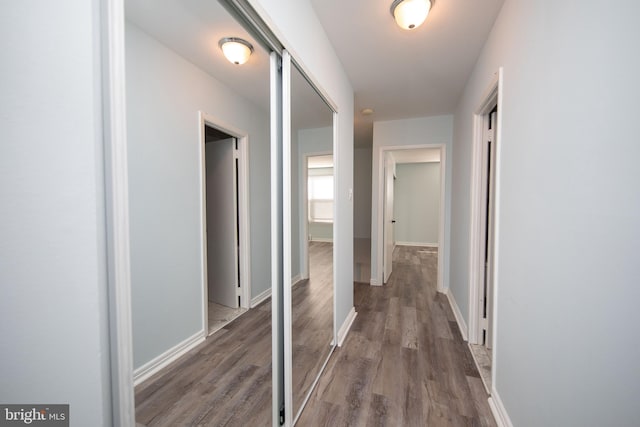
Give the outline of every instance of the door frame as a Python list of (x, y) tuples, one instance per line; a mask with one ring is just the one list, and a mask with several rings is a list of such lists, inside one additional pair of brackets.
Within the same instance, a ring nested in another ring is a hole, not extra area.
[[(309, 247), (308, 230), (309, 226), (308, 215), (308, 161), (309, 157), (323, 156), (330, 155), (333, 157), (333, 152), (329, 151), (313, 152), (305, 153), (300, 156), (302, 161), (301, 163), (302, 169), (300, 185), (300, 222), (299, 226), (300, 242), (300, 278), (303, 280), (309, 278)], [(334, 200), (335, 198), (335, 162), (334, 164)]]
[(105, 156), (105, 194), (107, 230), (106, 234), (107, 250), (110, 365), (110, 399), (104, 397), (111, 402), (111, 422), (115, 427), (135, 426), (135, 405), (134, 400), (131, 286), (129, 207), (127, 143), (125, 48), (125, 13), (123, 0), (107, 0), (102, 3), (100, 18), (102, 46), (102, 64), (103, 82), (102, 93), (103, 111), (102, 116), (104, 125), (103, 132)]
[(445, 232), (447, 221), (445, 216), (446, 212), (446, 185), (447, 167), (446, 144), (424, 144), (393, 146), (382, 146), (377, 148), (378, 164), (378, 172), (376, 177), (378, 184), (377, 204), (376, 208), (378, 213), (376, 223), (371, 225), (376, 227), (379, 241), (376, 245), (372, 245), (372, 251), (378, 267), (375, 279), (372, 275), (371, 282), (372, 286), (383, 286), (383, 254), (385, 241), (384, 230), (384, 222), (382, 213), (384, 208), (384, 160), (388, 151), (394, 151), (431, 148), (434, 149), (440, 149), (440, 197), (438, 243), (437, 280), (437, 292), (445, 292), (444, 283), (444, 274), (445, 258), (448, 258), (445, 236)]
[[(395, 231), (393, 228), (391, 232), (394, 240), (390, 255), (387, 252), (387, 227), (392, 227), (395, 223), (393, 219), (395, 208), (395, 191), (396, 169), (397, 163), (391, 151), (387, 151), (384, 155), (383, 163), (384, 167), (384, 182), (382, 194), (383, 194), (383, 208), (380, 213), (382, 217), (383, 224), (382, 249), (383, 256), (382, 261), (382, 284), (387, 283), (393, 269), (392, 260), (391, 258), (391, 271), (387, 272), (387, 261), (389, 256), (393, 259), (393, 252), (396, 246), (395, 239)], [(393, 167), (392, 173), (394, 200), (391, 207), (392, 219), (388, 222), (387, 213), (389, 192), (387, 187), (389, 176), (388, 177), (389, 167), (392, 163)]]
[(241, 300), (240, 308), (250, 309), (251, 298), (250, 253), (249, 188), (248, 165), (247, 166), (249, 137), (247, 132), (234, 127), (203, 111), (198, 111), (199, 140), (199, 170), (201, 202), (201, 208), (199, 221), (202, 240), (202, 257), (201, 261), (202, 265), (201, 272), (203, 305), (202, 318), (203, 331), (204, 337), (208, 336), (208, 289), (206, 217), (206, 182), (205, 133), (205, 126), (209, 126), (224, 132), (237, 139), (238, 145), (238, 167), (237, 198), (238, 208), (237, 217), (239, 232), (237, 237), (239, 246), (238, 259), (240, 270), (239, 284)]
[(497, 346), (498, 293), (498, 275), (500, 212), (501, 152), (503, 69), (499, 68), (481, 98), (473, 116), (473, 137), (471, 175), (470, 223), (469, 240), (470, 244), (469, 257), (469, 317), (468, 340), (470, 344), (479, 344), (482, 330), (481, 318), (482, 312), (480, 306), (482, 299), (484, 268), (483, 232), (484, 226), (482, 222), (485, 215), (485, 210), (483, 206), (486, 190), (483, 186), (486, 173), (483, 133), (487, 118), (494, 106), (498, 105), (497, 118), (497, 123), (494, 134), (495, 148), (495, 165), (491, 165), (495, 172), (494, 203), (493, 252), (492, 267), (493, 271), (492, 290), (492, 331), (493, 335), (492, 358), (493, 362), (492, 371), (492, 380), (495, 385), (496, 350)]

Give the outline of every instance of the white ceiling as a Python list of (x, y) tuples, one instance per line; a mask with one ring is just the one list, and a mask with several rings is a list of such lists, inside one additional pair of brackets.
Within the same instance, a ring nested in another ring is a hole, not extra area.
[[(453, 113), (468, 77), (504, 0), (437, 0), (425, 23), (414, 31), (403, 31), (395, 24), (389, 10), (391, 0), (310, 0), (352, 83), (355, 93), (355, 146), (371, 146), (374, 121)], [(267, 111), (269, 103), (269, 56), (216, 0), (126, 0), (125, 5), (127, 19), (185, 58), (224, 83), (240, 95)], [(331, 116), (322, 103), (305, 100), (317, 96), (312, 90), (302, 89), (301, 79), (294, 78), (293, 94), (300, 93), (299, 108), (294, 109), (294, 123), (299, 122), (299, 128), (328, 126)], [(255, 52), (247, 63), (241, 66), (230, 64), (222, 55), (218, 45), (219, 39), (230, 36), (243, 37), (255, 46)], [(364, 108), (373, 108), (375, 113), (367, 117), (359, 113)], [(321, 110), (322, 120), (317, 122), (313, 117)]]
[[(366, 146), (372, 143), (372, 121), (388, 120), (453, 113), (465, 84), (504, 0), (437, 0), (424, 24), (414, 31), (402, 30), (396, 25), (390, 12), (391, 0), (310, 0), (350, 79), (355, 92), (355, 146)], [(375, 114), (365, 117), (359, 112), (365, 108), (374, 108)]]
[[(241, 96), (268, 112), (269, 106), (269, 55), (230, 15), (216, 0), (165, 0), (161, 1), (147, 0), (126, 0), (125, 5), (126, 19), (177, 53), (231, 88)], [(249, 41), (256, 48), (248, 62), (240, 66), (232, 64), (226, 60), (218, 46), (219, 40), (225, 37), (239, 37)]]

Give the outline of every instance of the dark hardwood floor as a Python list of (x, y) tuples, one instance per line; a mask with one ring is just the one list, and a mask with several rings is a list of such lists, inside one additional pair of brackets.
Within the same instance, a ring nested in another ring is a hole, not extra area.
[(393, 272), (387, 285), (379, 287), (356, 283), (354, 300), (358, 315), (346, 340), (341, 348), (336, 349), (298, 422), (299, 426), (452, 426), (496, 426), (487, 402), (487, 396), (467, 345), (462, 338), (445, 296), (436, 292), (437, 255), (434, 249), (398, 246), (394, 252)]

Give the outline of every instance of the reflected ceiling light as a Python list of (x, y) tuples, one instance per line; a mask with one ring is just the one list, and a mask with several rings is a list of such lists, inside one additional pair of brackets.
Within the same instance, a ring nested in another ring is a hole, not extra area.
[(371, 108), (365, 108), (360, 112), (364, 115), (370, 115), (374, 113), (374, 110)]
[(398, 26), (404, 29), (409, 30), (417, 28), (425, 21), (434, 1), (435, 0), (394, 0), (391, 6), (390, 10)]
[(244, 64), (247, 61), (254, 50), (253, 46), (248, 42), (242, 39), (234, 37), (227, 37), (219, 40), (219, 46), (228, 60), (232, 63), (238, 65)]

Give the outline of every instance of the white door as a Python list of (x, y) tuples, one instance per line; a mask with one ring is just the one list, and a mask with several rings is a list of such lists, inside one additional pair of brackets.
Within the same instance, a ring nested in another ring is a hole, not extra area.
[(385, 153), (385, 180), (383, 224), (384, 224), (384, 256), (384, 283), (387, 283), (392, 271), (393, 248), (395, 244), (393, 211), (394, 207), (394, 185), (395, 163), (390, 153)]
[(206, 204), (208, 297), (209, 301), (235, 308), (239, 306), (238, 301), (238, 278), (237, 215), (235, 138), (205, 143), (206, 169)]

